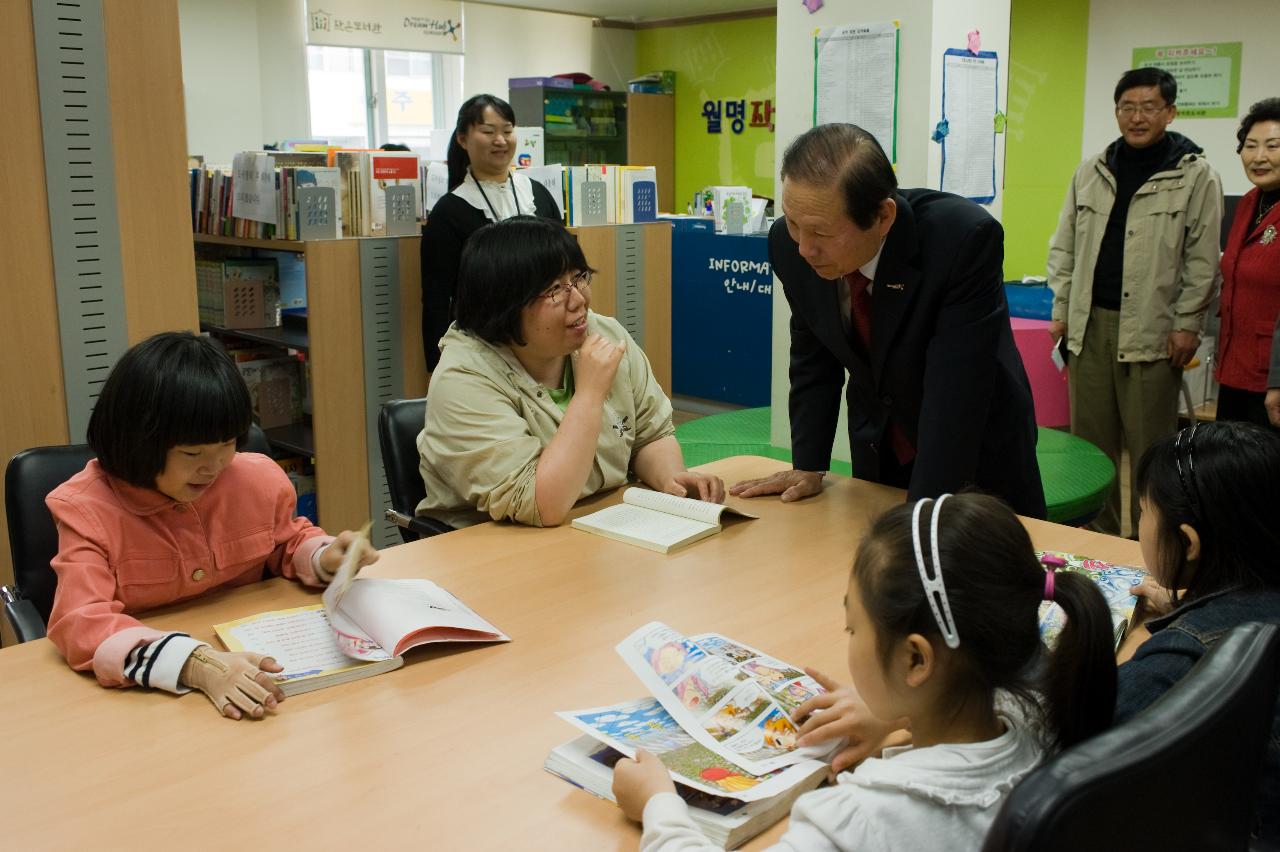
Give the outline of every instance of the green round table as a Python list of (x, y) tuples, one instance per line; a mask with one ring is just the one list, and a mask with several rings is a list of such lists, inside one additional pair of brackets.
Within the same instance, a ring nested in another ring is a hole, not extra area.
[[(1044, 489), (1049, 521), (1078, 526), (1088, 522), (1100, 511), (1117, 473), (1109, 458), (1091, 443), (1062, 431), (1041, 427), (1038, 431), (1037, 457)], [(686, 464), (693, 466), (735, 455), (758, 455), (785, 461), (791, 461), (790, 450), (770, 445), (770, 407), (743, 409), (699, 418), (677, 426), (676, 436), (683, 450)], [(844, 475), (852, 475), (849, 463), (832, 459), (831, 472)]]

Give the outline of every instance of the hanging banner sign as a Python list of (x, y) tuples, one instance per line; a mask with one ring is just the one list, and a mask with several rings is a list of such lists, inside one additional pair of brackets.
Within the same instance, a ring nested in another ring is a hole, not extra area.
[(1170, 72), (1178, 84), (1177, 109), (1179, 118), (1233, 118), (1237, 117), (1242, 50), (1242, 42), (1234, 42), (1140, 48), (1133, 48), (1133, 68), (1158, 67)]
[(307, 0), (307, 40), (309, 44), (319, 45), (462, 54), (464, 50), (462, 4), (458, 0), (331, 0)]

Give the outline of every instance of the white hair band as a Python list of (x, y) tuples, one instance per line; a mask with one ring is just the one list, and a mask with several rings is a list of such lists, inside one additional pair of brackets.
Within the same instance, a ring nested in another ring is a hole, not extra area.
[[(936, 622), (947, 646), (953, 649), (957, 648), (960, 642), (943, 581), (938, 532), (940, 512), (943, 503), (951, 495), (943, 494), (935, 501), (923, 499), (916, 503), (912, 517), (912, 536), (917, 567), (923, 588)], [(935, 503), (930, 525), (930, 540), (934, 577), (930, 578), (925, 562), (924, 551), (921, 540), (919, 518), (926, 502)]]

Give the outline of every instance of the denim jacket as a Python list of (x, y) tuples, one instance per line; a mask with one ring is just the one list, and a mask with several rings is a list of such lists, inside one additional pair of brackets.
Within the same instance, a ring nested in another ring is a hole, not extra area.
[[(1234, 588), (1202, 596), (1147, 624), (1152, 637), (1139, 647), (1131, 660), (1120, 666), (1115, 723), (1123, 722), (1148, 706), (1183, 677), (1208, 650), (1234, 626), (1251, 621), (1280, 623), (1280, 589), (1245, 590)], [(1259, 836), (1273, 843), (1280, 842), (1280, 706), (1278, 702), (1260, 784), (1257, 811)]]

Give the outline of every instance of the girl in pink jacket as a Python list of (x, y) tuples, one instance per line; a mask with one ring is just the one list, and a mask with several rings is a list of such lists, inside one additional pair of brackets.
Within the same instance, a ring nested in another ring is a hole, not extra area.
[[(204, 595), (211, 590), (257, 582), (268, 572), (298, 579), (307, 586), (324, 586), (340, 564), (355, 535), (347, 531), (334, 538), (295, 513), (295, 491), (284, 472), (267, 456), (240, 452), (250, 429), (252, 408), (247, 388), (234, 363), (209, 340), (185, 332), (157, 334), (130, 349), (117, 363), (104, 384), (88, 426), (88, 441), (97, 457), (45, 499), (59, 532), (59, 550), (52, 563), (58, 582), (47, 634), (75, 670), (91, 670), (103, 686), (141, 686), (183, 693), (199, 688), (226, 718), (261, 717), (284, 698), (271, 674), (282, 670), (269, 656), (219, 651), (183, 633), (158, 631), (141, 624), (134, 613)], [(361, 560), (366, 564), (378, 558), (371, 550)]]

